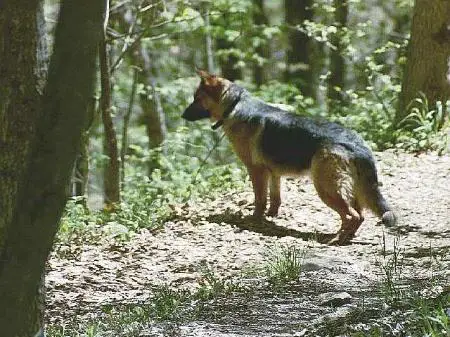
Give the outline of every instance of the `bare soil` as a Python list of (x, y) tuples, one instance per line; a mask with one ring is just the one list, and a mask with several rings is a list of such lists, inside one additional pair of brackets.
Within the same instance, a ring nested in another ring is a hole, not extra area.
[[(220, 314), (181, 326), (166, 336), (302, 336), (327, 322), (333, 322), (333, 315), (341, 315), (364, 300), (372, 286), (383, 279), (383, 252), (388, 255), (395, 249), (401, 252), (401, 276), (410, 282), (434, 278), (440, 288), (450, 287), (450, 157), (430, 154), (415, 155), (389, 152), (376, 153), (383, 193), (399, 217), (399, 225), (392, 229), (378, 224), (378, 219), (369, 214), (351, 244), (343, 246), (331, 246), (319, 243), (316, 238), (333, 233), (339, 228), (339, 217), (321, 202), (308, 178), (295, 179), (285, 178), (282, 184), (282, 204), (278, 218), (269, 218), (261, 224), (251, 223), (248, 218), (252, 211), (253, 196), (249, 185), (246, 191), (227, 193), (216, 199), (176, 206), (174, 218), (158, 231), (144, 230), (124, 243), (106, 239), (97, 244), (84, 244), (74, 253), (64, 257), (54, 253), (49, 262), (46, 282), (50, 321), (67, 319), (92, 312), (104, 304), (145, 302), (151, 297), (153, 287), (158, 284), (168, 284), (177, 288), (194, 288), (201, 284), (205, 265), (221, 277), (236, 277), (246, 270), (264, 266), (271, 251), (280, 246), (294, 246), (305, 251), (303, 271), (299, 284), (281, 299), (272, 294), (259, 294), (247, 299), (244, 307), (237, 305), (238, 301), (220, 309)], [(350, 304), (345, 304), (337, 314), (336, 308), (323, 308), (323, 298), (341, 292), (350, 293)], [(165, 333), (147, 331), (145, 336), (159, 336)]]

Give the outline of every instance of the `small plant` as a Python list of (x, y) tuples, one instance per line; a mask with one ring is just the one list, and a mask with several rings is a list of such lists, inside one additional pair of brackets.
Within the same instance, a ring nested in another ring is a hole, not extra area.
[(435, 305), (430, 305), (430, 303), (426, 303), (422, 302), (419, 308), (420, 315), (419, 316), (419, 324), (422, 328), (423, 336), (431, 337), (446, 336), (450, 336), (450, 294), (447, 294), (442, 301), (435, 301), (438, 303), (432, 303)]
[(407, 107), (409, 113), (404, 119), (400, 121), (399, 126), (400, 127), (397, 131), (397, 146), (408, 150), (417, 151), (437, 150), (440, 154), (447, 149), (448, 137), (446, 127), (448, 111), (447, 105), (437, 101), (435, 108), (430, 107), (427, 97), (421, 92), (418, 98), (414, 99)]
[(163, 285), (158, 287), (155, 291), (154, 296), (150, 305), (151, 309), (151, 316), (160, 321), (168, 320), (177, 318), (179, 312), (183, 305), (189, 300), (190, 294), (188, 291), (179, 290), (175, 290), (166, 285)]
[(393, 249), (391, 255), (387, 251), (386, 237), (383, 232), (382, 251), (382, 261), (380, 262), (380, 266), (382, 274), (382, 289), (385, 300), (389, 303), (394, 302), (402, 298), (402, 288), (400, 284), (401, 282), (402, 271), (401, 266), (402, 252), (399, 246), (399, 236), (395, 237), (393, 243)]
[(225, 296), (233, 292), (238, 292), (243, 290), (242, 286), (237, 282), (219, 277), (212, 269), (208, 267), (204, 267), (202, 270), (202, 274), (200, 282), (199, 281), (200, 286), (192, 296), (195, 300), (202, 301), (207, 301), (218, 298), (218, 297)]
[(269, 256), (269, 260), (265, 268), (265, 274), (269, 282), (274, 285), (282, 285), (297, 280), (302, 270), (303, 260), (305, 256), (305, 251), (293, 246), (286, 246), (277, 250)]

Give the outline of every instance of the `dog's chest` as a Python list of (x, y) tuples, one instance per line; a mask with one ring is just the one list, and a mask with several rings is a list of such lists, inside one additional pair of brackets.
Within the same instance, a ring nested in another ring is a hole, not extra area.
[(263, 159), (261, 153), (259, 143), (260, 136), (263, 129), (262, 125), (253, 125), (243, 122), (234, 122), (224, 125), (224, 130), (235, 152), (245, 165), (254, 165), (262, 163)]

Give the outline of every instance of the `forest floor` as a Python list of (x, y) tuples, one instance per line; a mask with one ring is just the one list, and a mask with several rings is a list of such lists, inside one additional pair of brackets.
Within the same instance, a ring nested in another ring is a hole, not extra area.
[[(400, 318), (406, 311), (394, 302), (415, 293), (418, 299), (433, 299), (450, 291), (450, 157), (430, 154), (416, 155), (388, 152), (376, 153), (383, 193), (399, 216), (399, 224), (394, 228), (385, 228), (369, 213), (352, 243), (344, 246), (331, 246), (319, 243), (315, 238), (335, 232), (339, 225), (339, 217), (321, 202), (308, 178), (284, 179), (282, 183), (282, 204), (278, 218), (268, 218), (262, 225), (249, 222), (253, 197), (250, 186), (244, 191), (226, 193), (217, 199), (174, 206), (174, 217), (158, 230), (142, 230), (127, 240), (103, 239), (96, 243), (80, 243), (66, 251), (57, 246), (48, 264), (47, 287), (48, 319), (53, 324), (74, 324), (88, 320), (99, 322), (112, 312), (114, 307), (147, 306), (160, 311), (159, 320), (153, 319), (130, 332), (123, 328), (115, 336), (211, 336), (215, 337), (260, 336), (326, 336), (345, 335), (364, 336), (377, 331), (389, 335), (403, 336), (408, 320)], [(301, 271), (293, 281), (282, 283), (283, 261), (298, 259)], [(191, 301), (182, 300), (180, 289), (196, 298)], [(281, 281), (275, 286), (277, 274)]]

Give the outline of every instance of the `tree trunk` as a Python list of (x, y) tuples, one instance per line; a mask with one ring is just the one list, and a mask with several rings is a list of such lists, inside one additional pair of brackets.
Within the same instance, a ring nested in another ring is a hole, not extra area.
[[(155, 89), (156, 83), (149, 53), (144, 47), (139, 46), (138, 53), (135, 60), (142, 70), (138, 75), (138, 82), (144, 84), (147, 89), (152, 90), (152, 97), (150, 100), (148, 93), (140, 93), (140, 102), (143, 113), (143, 118), (146, 128), (149, 144), (149, 149), (155, 149), (163, 146), (163, 143), (167, 136), (167, 129), (165, 116), (159, 94)], [(149, 175), (150, 177), (154, 169), (159, 167), (159, 158), (157, 155), (150, 159), (149, 166)], [(162, 149), (162, 153), (166, 153), (164, 147)]]
[(298, 30), (295, 26), (302, 25), (305, 20), (312, 21), (313, 17), (312, 0), (306, 0), (302, 1), (294, 0), (285, 0), (285, 18), (289, 31), (288, 36), (287, 61), (286, 80), (295, 85), (300, 89), (303, 95), (316, 98), (316, 88), (313, 67), (313, 41), (304, 33)]
[(138, 81), (138, 69), (134, 68), (133, 71), (133, 79), (131, 91), (130, 95), (130, 99), (127, 111), (123, 119), (122, 135), (121, 144), (120, 158), (121, 168), (121, 184), (123, 185), (125, 181), (125, 158), (127, 153), (128, 145), (128, 133), (129, 123), (133, 109)]
[(111, 114), (112, 106), (112, 101), (111, 92), (112, 88), (111, 83), (109, 59), (107, 51), (106, 30), (105, 30), (99, 46), (99, 56), (101, 84), (101, 91), (100, 106), (104, 130), (104, 151), (108, 158), (107, 163), (104, 168), (104, 201), (107, 208), (114, 208), (114, 205), (120, 202), (120, 169), (119, 154), (116, 131), (115, 130)]
[(402, 86), (396, 118), (397, 124), (409, 113), (408, 106), (413, 99), (417, 97), (420, 92), (424, 93), (428, 100), (429, 107), (434, 108), (436, 102), (440, 101), (444, 103), (450, 98), (450, 85), (447, 79), (448, 65), (450, 58), (450, 1), (446, 0), (416, 0), (414, 8), (414, 12), (411, 31), (411, 37), (408, 49), (408, 58), (402, 84)]
[[(149, 149), (156, 149), (162, 146), (162, 153), (166, 152), (165, 148), (163, 145), (167, 135), (167, 129), (166, 120), (161, 101), (159, 92), (156, 91), (156, 70), (152, 63), (151, 56), (146, 48), (139, 41), (135, 44), (132, 56), (132, 63), (141, 69), (137, 73), (137, 83), (143, 84), (146, 89), (139, 94), (140, 105), (143, 113), (140, 119), (145, 125), (148, 139), (148, 145)], [(159, 167), (159, 157), (157, 151), (154, 156), (149, 160), (148, 169), (149, 176), (151, 176), (153, 170)], [(155, 2), (154, 12), (150, 18), (159, 15), (158, 12), (164, 10), (163, 4)], [(125, 24), (131, 25), (133, 24), (127, 15), (123, 15), (122, 23), (124, 28)], [(152, 25), (151, 19), (147, 24)], [(153, 92), (149, 94), (150, 89)]]
[(342, 43), (339, 33), (347, 26), (348, 16), (348, 0), (334, 0), (335, 12), (335, 23), (338, 29), (338, 32), (332, 40), (332, 45), (337, 48), (330, 51), (330, 76), (328, 80), (328, 98), (330, 101), (329, 109), (333, 107), (333, 101), (337, 101), (344, 102), (343, 91), (345, 88), (346, 64), (343, 55), (345, 47)]
[(235, 42), (229, 41), (225, 38), (217, 38), (217, 49), (225, 51), (225, 54), (220, 57), (219, 60), (221, 71), (223, 77), (230, 80), (230, 81), (234, 81), (242, 78), (242, 73), (241, 69), (237, 67), (237, 62), (239, 61), (238, 57), (229, 52), (231, 49), (235, 48)]
[(96, 103), (95, 98), (91, 98), (91, 104), (87, 108), (88, 118), (90, 122), (86, 130), (82, 133), (82, 137), (80, 149), (80, 152), (77, 157), (75, 163), (72, 176), (71, 189), (72, 187), (72, 196), (84, 197), (82, 201), (83, 205), (87, 207), (87, 191), (89, 172), (89, 153), (90, 135), (90, 131), (89, 131), (95, 117)]
[[(242, 73), (241, 69), (237, 67), (239, 59), (232, 51), (232, 49), (236, 48), (235, 42), (229, 40), (225, 37), (218, 37), (216, 41), (216, 48), (218, 51), (222, 51), (223, 54), (219, 57), (218, 61), (221, 69), (222, 76), (232, 81), (242, 79)], [(223, 24), (226, 25), (231, 21), (230, 16), (224, 13), (223, 18)]]
[[(254, 27), (260, 31), (268, 24), (268, 19), (265, 12), (264, 7), (264, 0), (253, 0), (253, 9), (254, 11), (253, 20), (256, 27)], [(259, 88), (266, 80), (266, 73), (264, 70), (264, 65), (261, 63), (256, 63), (254, 66), (254, 81)], [(256, 54), (261, 58), (265, 60), (269, 57), (269, 52), (267, 43), (261, 42), (259, 46), (256, 47)]]
[(0, 13), (0, 120), (0, 169), (2, 176), (0, 192), (0, 324), (2, 336), (26, 337), (35, 336), (42, 330), (40, 303), (36, 299), (46, 260), (50, 251), (67, 197), (67, 188), (74, 161), (79, 149), (81, 134), (87, 123), (87, 106), (93, 94), (97, 52), (97, 47), (100, 40), (104, 0), (66, 0), (62, 2), (54, 45), (54, 51), (50, 64), (47, 84), (40, 100), (44, 69), (41, 35), (35, 32), (44, 32), (43, 27), (36, 25), (36, 13), (42, 1), (15, 0), (4, 3)]
[(209, 4), (205, 3), (203, 7), (204, 9), (205, 32), (205, 54), (207, 69), (209, 73), (213, 73), (215, 72), (214, 65), (213, 48), (212, 44), (211, 27), (210, 21)]
[[(19, 200), (19, 193), (28, 172), (32, 144), (36, 130), (36, 122), (41, 116), (40, 106), (47, 74), (47, 65), (48, 59), (45, 41), (45, 24), (43, 14), (43, 1), (9, 1), (0, 6), (0, 175), (1, 179), (0, 188), (0, 253), (3, 258), (11, 244), (10, 233), (14, 228), (16, 215), (23, 210)], [(7, 336), (16, 336), (8, 331), (17, 332), (22, 336), (31, 336), (37, 333), (43, 326), (43, 290), (38, 281), (27, 289), (16, 289), (9, 279), (12, 275), (6, 275), (5, 270), (12, 261), (4, 261), (0, 258), (0, 318), (1, 334)], [(11, 324), (10, 319), (18, 320), (23, 319), (24, 324), (21, 328), (16, 325), (9, 330)], [(22, 297), (15, 302), (8, 296), (15, 296)], [(16, 285), (20, 284), (22, 278), (17, 278)], [(11, 318), (10, 313), (17, 316)]]

